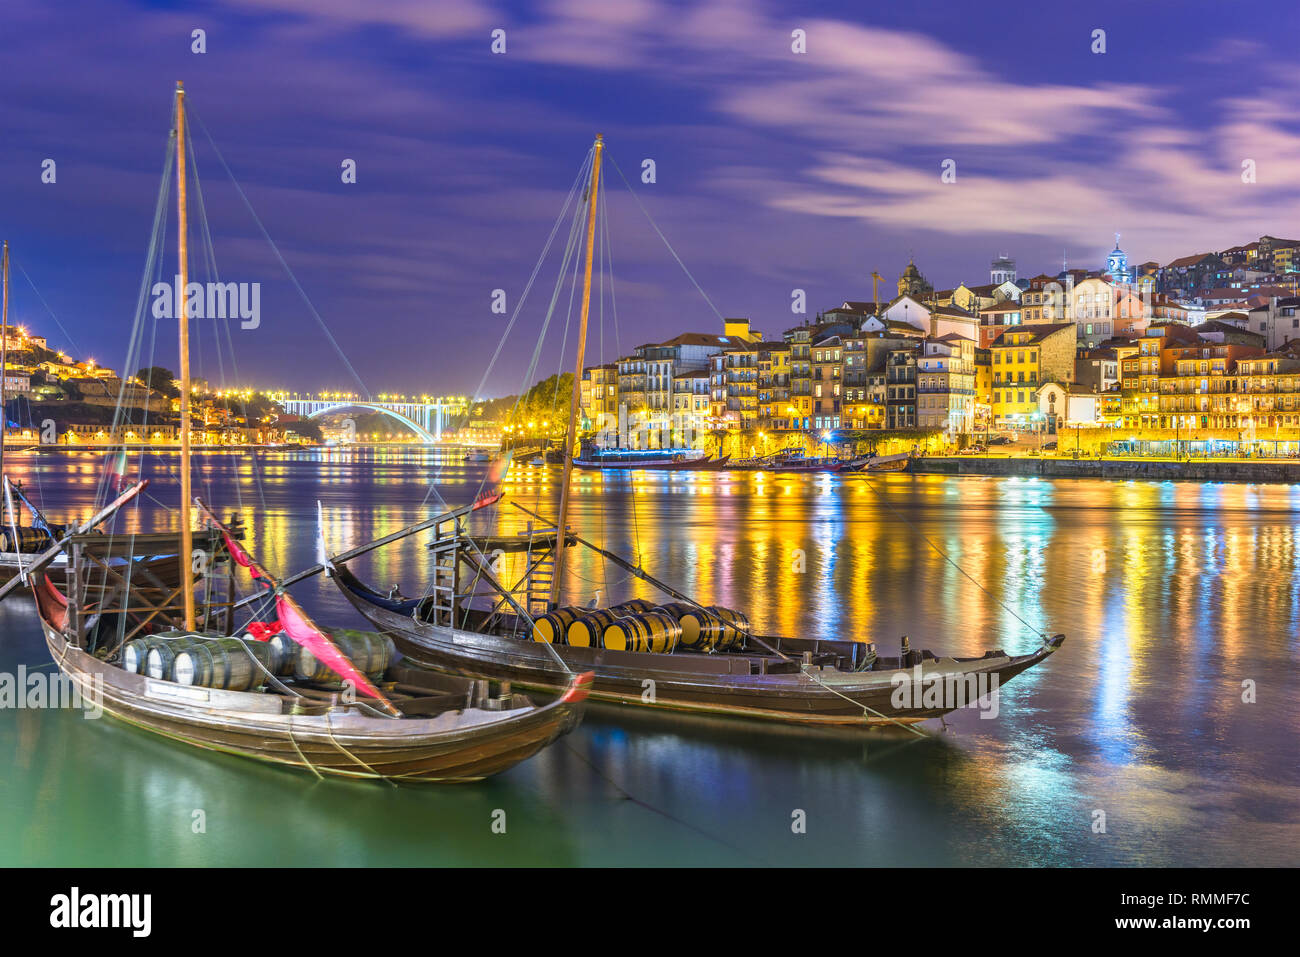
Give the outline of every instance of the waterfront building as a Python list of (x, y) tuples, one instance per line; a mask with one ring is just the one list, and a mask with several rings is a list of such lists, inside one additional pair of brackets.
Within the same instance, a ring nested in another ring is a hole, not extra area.
[(1263, 437), (1258, 430), (1273, 430), (1275, 439), (1283, 428), (1291, 430), (1293, 438), (1295, 429), (1300, 428), (1300, 340), (1292, 340), (1280, 349), (1238, 360), (1239, 396), (1246, 420), (1242, 425), (1253, 433), (1253, 437)]
[(908, 345), (890, 349), (887, 356), (885, 381), (886, 385), (886, 428), (891, 430), (902, 429), (915, 429), (917, 424), (916, 391), (918, 346)]
[(1072, 381), (1074, 373), (1074, 361), (1077, 350), (1077, 328), (1074, 323), (1041, 323), (1023, 325), (1006, 330), (990, 347), (993, 374), (991, 412), (994, 427), (1005, 429), (1026, 428), (1037, 409), (1037, 391), (1043, 382), (1049, 380), (1065, 383)]
[(618, 420), (619, 412), (618, 389), (618, 366), (616, 362), (584, 369), (580, 387), (580, 408), (584, 428), (598, 432), (597, 443), (603, 447), (618, 445)]
[(1043, 435), (1054, 435), (1066, 428), (1093, 428), (1101, 424), (1101, 401), (1099, 395), (1089, 388), (1075, 383), (1046, 382), (1036, 391), (1038, 418), (1031, 420), (1031, 426)]
[(767, 430), (790, 430), (793, 426), (793, 416), (791, 412), (791, 362), (792, 346), (785, 342), (765, 344), (758, 352), (758, 384), (759, 428)]
[(951, 438), (974, 431), (976, 386), (975, 357), (976, 342), (955, 333), (949, 333), (941, 337), (925, 340), (917, 363), (917, 427), (923, 430), (944, 431)]
[(736, 431), (747, 431), (757, 428), (759, 415), (758, 390), (758, 353), (761, 346), (759, 340), (735, 340), (726, 345), (722, 351), (710, 357), (710, 408), (713, 427)]
[(1125, 428), (1136, 429), (1157, 428), (1159, 420), (1159, 396), (1161, 375), (1170, 373), (1172, 368), (1162, 369), (1162, 356), (1167, 362), (1169, 358), (1168, 347), (1180, 345), (1193, 346), (1200, 340), (1192, 328), (1174, 323), (1158, 323), (1151, 326), (1143, 337), (1136, 341), (1137, 351), (1120, 360), (1122, 400), (1122, 423)]
[(673, 380), (669, 446), (674, 448), (687, 447), (700, 447), (703, 438), (710, 429), (711, 404), (710, 373), (708, 369), (677, 372)]
[(812, 327), (806, 324), (786, 331), (785, 337), (791, 348), (790, 363), (791, 367), (790, 404), (794, 411), (791, 427), (795, 429), (811, 429), (812, 413), (812, 377), (811, 354)]
[(1119, 355), (1116, 349), (1103, 344), (1091, 349), (1081, 347), (1076, 357), (1074, 380), (1081, 386), (1095, 393), (1105, 392), (1119, 383)]
[(840, 336), (833, 336), (812, 345), (812, 374), (813, 428), (819, 431), (839, 428), (844, 347)]
[(1264, 353), (1258, 346), (1209, 342), (1198, 337), (1193, 343), (1171, 339), (1162, 349), (1157, 428), (1184, 431), (1196, 429), (1237, 429), (1243, 414), (1249, 415), (1249, 400), (1242, 397), (1238, 373), (1239, 362)]

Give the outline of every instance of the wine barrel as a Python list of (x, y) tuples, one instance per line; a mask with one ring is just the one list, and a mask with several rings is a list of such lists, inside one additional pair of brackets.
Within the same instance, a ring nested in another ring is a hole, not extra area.
[[(335, 644), (357, 669), (372, 679), (381, 677), (394, 656), (395, 647), (389, 637), (376, 633), (346, 630), (339, 630), (331, 634)], [(293, 675), (304, 681), (333, 683), (344, 680), (306, 647), (298, 646)]]
[(741, 648), (749, 631), (748, 618), (741, 612), (719, 606), (710, 606), (703, 609), (691, 608), (679, 617), (682, 628), (682, 644), (692, 650), (710, 652), (731, 650)]
[[(199, 642), (190, 647), (177, 651), (172, 668), (172, 680), (179, 684), (193, 686), (214, 687), (214, 672), (218, 669), (212, 653), (212, 642)], [(222, 681), (224, 684), (224, 662), (222, 668)]]
[(653, 610), (660, 613), (668, 615), (680, 623), (684, 617), (697, 610), (696, 606), (683, 602), (674, 602), (656, 606)]
[(144, 672), (149, 648), (149, 643), (147, 639), (137, 638), (125, 642), (122, 650), (121, 665), (124, 670), (134, 674), (140, 674)]
[(178, 683), (236, 691), (245, 691), (258, 687), (266, 680), (266, 672), (273, 662), (273, 650), (262, 642), (248, 642), (234, 638), (223, 638), (198, 644), (177, 654), (174, 667), (175, 679)]
[(603, 636), (604, 648), (615, 650), (667, 653), (674, 651), (682, 635), (682, 627), (669, 615), (653, 611), (619, 618), (606, 629)]
[(535, 619), (532, 636), (534, 641), (549, 643), (564, 643), (568, 627), (579, 617), (585, 614), (586, 610), (570, 606), (558, 608), (551, 612)]
[(373, 679), (382, 678), (395, 656), (395, 645), (390, 637), (376, 632), (342, 629), (331, 633), (337, 642), (341, 640), (346, 646), (345, 651), (352, 662), (361, 672)]
[(273, 653), (273, 663), (272, 670), (278, 676), (292, 676), (295, 669), (299, 645), (282, 630), (271, 637), (266, 643), (271, 649)]
[(146, 656), (145, 672), (151, 679), (174, 681), (173, 670), (175, 659), (178, 653), (196, 644), (196, 639), (187, 636), (174, 638), (162, 638), (156, 636), (148, 639), (148, 650)]
[(28, 527), (18, 527), (15, 536), (12, 529), (6, 529), (0, 530), (0, 551), (28, 553), (35, 553), (45, 550), (51, 543), (50, 537), (44, 532)]
[(655, 606), (654, 603), (644, 599), (632, 599), (628, 601), (611, 607), (609, 610), (614, 613), (616, 617), (623, 617), (636, 614), (643, 614), (654, 610)]
[(566, 635), (567, 645), (578, 647), (601, 647), (605, 630), (619, 618), (612, 609), (597, 609), (588, 611), (570, 623)]

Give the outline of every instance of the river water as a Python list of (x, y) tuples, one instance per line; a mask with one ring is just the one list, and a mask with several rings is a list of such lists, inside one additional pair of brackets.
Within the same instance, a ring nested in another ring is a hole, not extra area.
[[(577, 473), (571, 526), (703, 601), (744, 609), (761, 633), (863, 637), (892, 654), (901, 635), (940, 654), (1025, 653), (1039, 644), (1035, 631), (1068, 635), (1062, 651), (1002, 689), (995, 719), (968, 708), (921, 738), (899, 731), (828, 735), (599, 709), (579, 729), (523, 765), (478, 785), (420, 787), (329, 781), (182, 746), (108, 719), (93, 721), (72, 710), (0, 710), (0, 864), (7, 865), (1002, 865), (1295, 865), (1300, 862), (1300, 486), (971, 477)], [(368, 541), (431, 514), (430, 483), (452, 505), (472, 500), (486, 471), (447, 451), (397, 448), (212, 454), (197, 460), (196, 493), (247, 522), (247, 545), (273, 570), (286, 574), (313, 562), (316, 501), (322, 502), (332, 550)], [(10, 455), (8, 466), (57, 521), (89, 515), (103, 466), (97, 454)], [(28, 601), (13, 597), (0, 606), (0, 673), (50, 665)], [(356, 562), (363, 579), (418, 595), (426, 585), (424, 535)], [(575, 555), (564, 583), (573, 602), (652, 595), (614, 565)], [(174, 528), (174, 457), (142, 462), (153, 500), (120, 518), (121, 531)], [(506, 501), (554, 515), (560, 468), (515, 465)], [(359, 626), (361, 621), (327, 580), (314, 579), (294, 591), (323, 624)], [(485, 531), (523, 529), (528, 515), (505, 504), (477, 514)]]

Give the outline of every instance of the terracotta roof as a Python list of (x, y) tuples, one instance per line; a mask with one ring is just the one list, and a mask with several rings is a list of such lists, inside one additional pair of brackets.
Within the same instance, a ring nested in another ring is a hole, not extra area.
[(710, 345), (725, 346), (734, 343), (737, 339), (711, 334), (687, 332), (679, 335), (669, 340), (659, 343), (646, 344), (650, 346), (661, 346), (665, 347), (681, 345)]
[(980, 311), (982, 314), (1014, 312), (1019, 311), (1025, 308), (1022, 303), (1010, 300), (986, 307), (982, 307)]
[(1197, 264), (1208, 258), (1216, 258), (1213, 253), (1203, 253), (1179, 258), (1169, 263), (1165, 268), (1180, 268)]

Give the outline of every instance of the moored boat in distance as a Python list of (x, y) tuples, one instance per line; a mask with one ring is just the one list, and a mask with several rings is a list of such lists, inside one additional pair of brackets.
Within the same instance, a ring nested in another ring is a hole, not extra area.
[(679, 450), (634, 450), (622, 449), (602, 450), (585, 449), (580, 457), (573, 459), (573, 467), (585, 470), (635, 470), (639, 469), (680, 471), (715, 470), (725, 468), (729, 457), (713, 458), (703, 451), (685, 449)]

